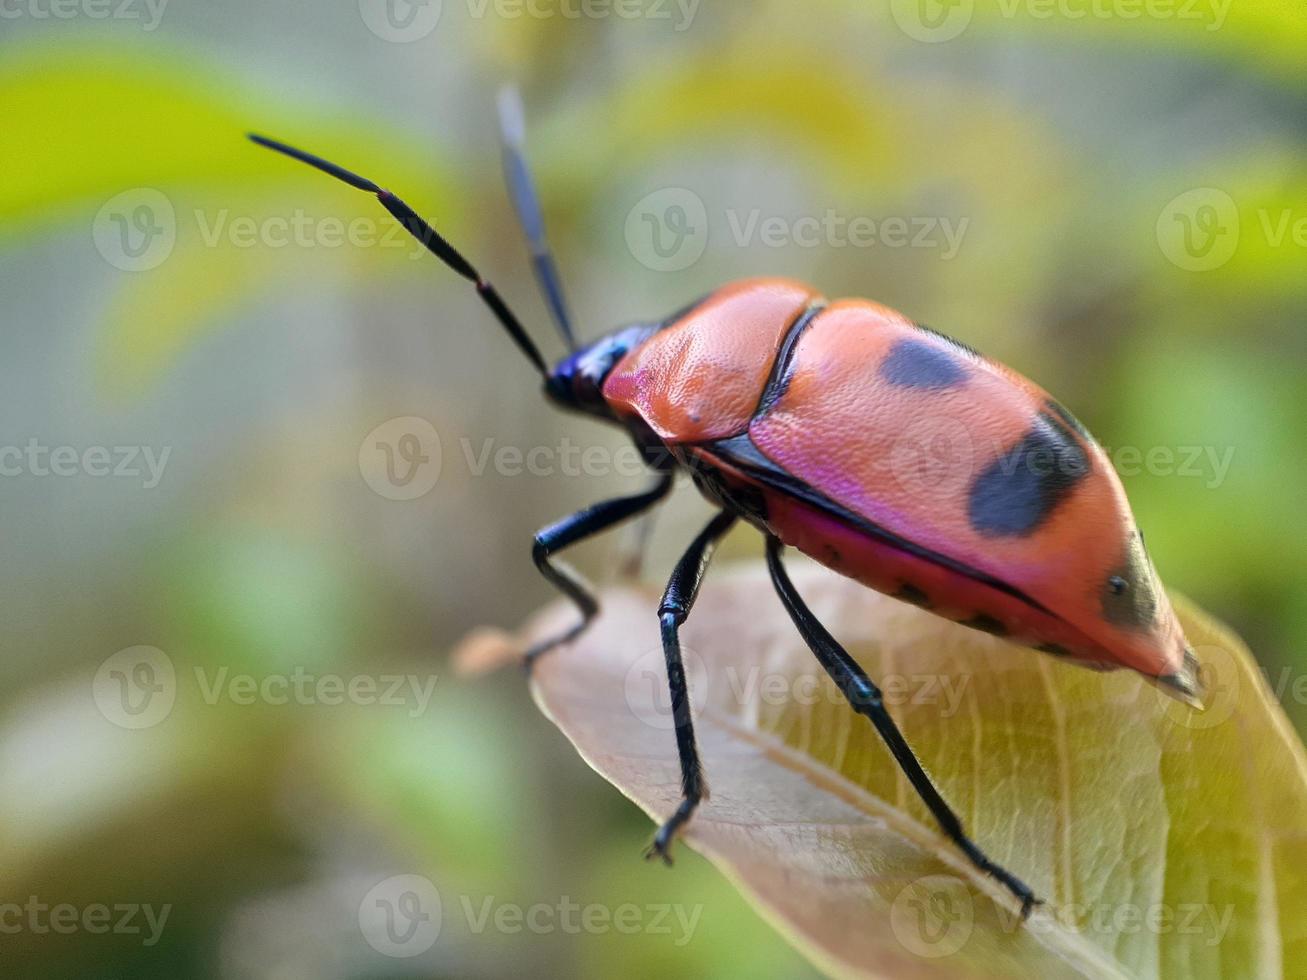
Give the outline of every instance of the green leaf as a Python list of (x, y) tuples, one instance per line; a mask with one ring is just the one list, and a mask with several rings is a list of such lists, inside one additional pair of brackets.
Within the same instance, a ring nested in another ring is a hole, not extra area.
[[(684, 834), (684, 843), (706, 855), (816, 964), (835, 974), (881, 977), (1102, 976), (1289, 976), (1307, 955), (1307, 878), (1300, 865), (1307, 834), (1307, 767), (1302, 750), (1243, 643), (1181, 598), (1175, 601), (1209, 686), (1208, 711), (1197, 714), (1129, 672), (1095, 673), (960, 627), (814, 568), (795, 567), (795, 581), (813, 609), (885, 690), (887, 702), (924, 764), (984, 850), (1031, 884), (1047, 902), (1023, 925), (1008, 894), (972, 868), (938, 830), (870, 727), (849, 709), (796, 634), (758, 565), (712, 573), (682, 634), (710, 796)], [(669, 815), (679, 800), (679, 778), (652, 592), (616, 588), (605, 593), (602, 618), (576, 645), (546, 658), (533, 673), (535, 699), (588, 763), (658, 821)], [(524, 639), (550, 633), (575, 612), (559, 604), (536, 617)]]
[(157, 264), (138, 271), (114, 270), (93, 364), (96, 390), (113, 404), (138, 397), (208, 331), (224, 329), (232, 311), (277, 289), (301, 289), (309, 276), (318, 282), (376, 282), (384, 275), (415, 277), (430, 270), (424, 255), (369, 197), (250, 144), (244, 134), (256, 128), (311, 146), (398, 188), (424, 213), (439, 214), (442, 228), (457, 234), (465, 213), (451, 168), (404, 135), (370, 117), (325, 118), (274, 95), (249, 91), (213, 64), (194, 57), (102, 45), (35, 47), (0, 64), (0, 102), (6, 107), (0, 147), (7, 168), (0, 186), (0, 247), (62, 226), (79, 230), (81, 247), (92, 255), (94, 226), (113, 210), (131, 211), (147, 194), (156, 202), (151, 213), (170, 243)]

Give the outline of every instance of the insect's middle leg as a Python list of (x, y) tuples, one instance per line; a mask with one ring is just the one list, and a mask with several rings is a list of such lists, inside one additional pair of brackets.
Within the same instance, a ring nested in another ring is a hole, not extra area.
[(583, 578), (564, 566), (555, 564), (551, 559), (558, 551), (601, 532), (648, 509), (665, 497), (671, 489), (674, 473), (667, 471), (659, 476), (657, 484), (642, 494), (600, 502), (538, 531), (534, 537), (532, 554), (534, 563), (543, 576), (573, 602), (581, 614), (581, 619), (576, 625), (557, 635), (534, 644), (525, 654), (527, 665), (531, 665), (543, 654), (573, 639), (586, 629), (598, 610), (598, 603)]
[(979, 869), (994, 877), (1020, 900), (1022, 917), (1026, 917), (1039, 901), (1028, 886), (1006, 869), (990, 860), (966, 834), (958, 817), (936, 789), (885, 707), (881, 692), (857, 663), (837, 642), (808, 608), (793, 585), (781, 562), (782, 542), (773, 536), (767, 536), (767, 562), (773, 583), (792, 620), (823, 667), (845, 695), (855, 711), (866, 716), (873, 724), (903, 771), (945, 833)]
[(687, 682), (680, 647), (679, 630), (694, 603), (714, 547), (736, 521), (736, 515), (724, 511), (712, 520), (693, 542), (676, 565), (660, 604), (658, 612), (670, 692), (682, 783), (682, 800), (676, 811), (657, 831), (646, 857), (660, 856), (666, 863), (671, 864), (669, 848), (677, 832), (688, 820), (706, 793), (694, 732)]

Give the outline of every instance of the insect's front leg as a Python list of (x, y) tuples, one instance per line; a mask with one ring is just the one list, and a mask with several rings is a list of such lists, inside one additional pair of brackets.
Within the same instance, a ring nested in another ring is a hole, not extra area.
[(598, 603), (585, 582), (573, 571), (552, 561), (552, 556), (562, 549), (592, 536), (647, 510), (666, 496), (672, 487), (673, 473), (668, 471), (659, 476), (657, 483), (649, 490), (641, 494), (600, 502), (538, 531), (533, 540), (533, 560), (542, 575), (574, 603), (581, 614), (581, 620), (574, 626), (558, 635), (536, 643), (524, 654), (528, 668), (543, 654), (574, 639), (584, 631), (598, 611)]
[(680, 828), (687, 822), (706, 793), (693, 727), (688, 688), (679, 641), (679, 630), (692, 608), (714, 547), (736, 521), (736, 515), (723, 511), (706, 526), (683, 555), (673, 572), (659, 607), (659, 619), (669, 685), (682, 782), (682, 800), (676, 811), (657, 831), (646, 857), (660, 856), (666, 863), (671, 864), (670, 846)]
[(813, 614), (799, 595), (781, 562), (782, 542), (769, 534), (767, 542), (767, 562), (774, 586), (797, 628), (823, 667), (845, 695), (855, 711), (866, 716), (873, 724), (900, 766), (945, 833), (977, 867), (1004, 885), (1021, 903), (1021, 914), (1024, 919), (1039, 901), (1029, 887), (1009, 871), (989, 859), (965, 833), (960, 819), (938, 792), (885, 707), (881, 692), (857, 663), (838, 643)]

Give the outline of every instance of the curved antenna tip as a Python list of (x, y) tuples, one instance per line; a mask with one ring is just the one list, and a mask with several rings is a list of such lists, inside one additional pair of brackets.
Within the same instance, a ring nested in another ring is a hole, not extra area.
[(525, 142), (525, 114), (522, 98), (516, 85), (510, 82), (501, 86), (496, 100), (502, 135), (505, 142), (519, 150)]

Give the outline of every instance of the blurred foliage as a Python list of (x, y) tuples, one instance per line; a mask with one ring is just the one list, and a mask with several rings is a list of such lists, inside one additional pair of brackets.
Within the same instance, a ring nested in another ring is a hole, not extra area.
[[(515, 676), (463, 684), (446, 675), (444, 652), (476, 622), (515, 623), (549, 594), (525, 558), (530, 531), (554, 517), (633, 483), (618, 473), (478, 475), (466, 458), (480, 446), (616, 448), (620, 435), (541, 411), (534, 383), (463, 283), (410, 249), (240, 242), (220, 221), (387, 221), (369, 198), (247, 144), (251, 128), (311, 147), (393, 187), (483, 265), (532, 325), (545, 320), (499, 179), (491, 95), (506, 76), (521, 82), (549, 227), (584, 334), (668, 312), (732, 276), (776, 273), (810, 279), (831, 295), (870, 295), (1004, 359), (1059, 394), (1109, 447), (1209, 447), (1234, 454), (1224, 479), (1145, 472), (1123, 476), (1161, 573), (1243, 633), (1296, 724), (1304, 726), (1307, 547), (1295, 505), (1307, 480), (1303, 246), (1265, 230), (1304, 213), (1304, 12), (1291, 1), (1229, 4), (1219, 29), (1170, 17), (1041, 17), (976, 5), (967, 31), (946, 43), (919, 43), (896, 22), (905, 5), (701, 3), (683, 31), (666, 20), (482, 15), (447, 0), (437, 29), (411, 44), (389, 43), (368, 30), (355, 3), (331, 10), (240, 2), (166, 7), (155, 31), (118, 18), (38, 16), (30, 3), (0, 26), (0, 273), (4, 281), (3, 445), (166, 446), (172, 454), (158, 486), (111, 477), (7, 475), (0, 771), (1, 898), (174, 904), (158, 946), (127, 936), (23, 934), (1, 938), (7, 973), (49, 976), (334, 976), (667, 973), (795, 976), (805, 968), (699, 860), (668, 875), (637, 860), (647, 823), (545, 731)], [(455, 896), (495, 894), (502, 903), (703, 901), (696, 941), (677, 947), (666, 935), (464, 934)], [(942, 215), (969, 221), (964, 247), (948, 261), (932, 249), (779, 246), (733, 240), (729, 217)], [(209, 704), (200, 683), (227, 672), (436, 677), (429, 706)], [(446, 937), (419, 961), (382, 958), (358, 940), (357, 906), (370, 884), (394, 872), (424, 873), (446, 897)], [(378, 424), (402, 415), (434, 421), (445, 461), (436, 489), (414, 501), (386, 500), (360, 479), (359, 446)], [(663, 187), (692, 188), (713, 215), (704, 256), (675, 274), (649, 269), (623, 238), (633, 204)], [(109, 725), (90, 694), (105, 658), (143, 643), (166, 651), (179, 677), (175, 709), (151, 729)], [(1227, 263), (1202, 272), (1178, 267), (1159, 245), (1158, 220), (1178, 194), (1207, 186), (1230, 195), (1243, 233)], [(95, 218), (116, 196), (145, 187), (162, 193), (177, 213), (174, 251), (156, 268), (126, 272), (96, 251)], [(703, 509), (683, 493), (658, 521), (646, 568), (662, 576)], [(595, 547), (580, 562), (601, 576), (614, 557)]]

